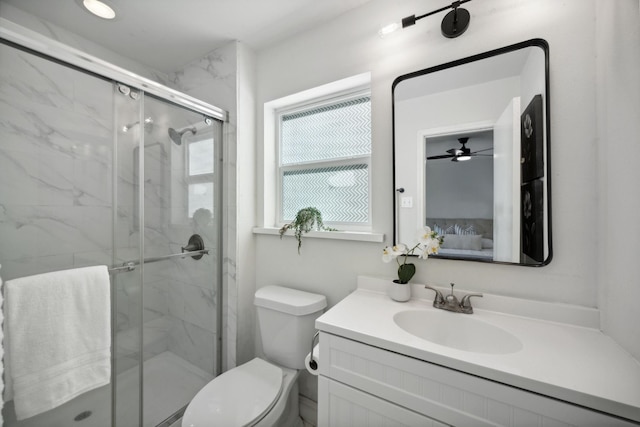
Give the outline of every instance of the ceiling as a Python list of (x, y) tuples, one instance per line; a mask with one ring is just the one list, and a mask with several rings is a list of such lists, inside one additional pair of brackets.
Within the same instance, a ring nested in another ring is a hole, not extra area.
[(116, 20), (108, 21), (91, 15), (81, 6), (82, 0), (0, 0), (0, 6), (4, 3), (59, 26), (131, 59), (162, 72), (168, 73), (232, 40), (238, 40), (258, 51), (268, 46), (335, 17), (371, 0), (106, 0), (118, 13)]

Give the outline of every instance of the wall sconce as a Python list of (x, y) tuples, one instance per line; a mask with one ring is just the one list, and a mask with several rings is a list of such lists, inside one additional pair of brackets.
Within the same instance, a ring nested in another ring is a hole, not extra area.
[(441, 29), (443, 36), (450, 38), (454, 38), (463, 34), (468, 28), (470, 21), (470, 13), (465, 9), (459, 6), (472, 0), (458, 0), (446, 6), (419, 16), (413, 15), (403, 18), (401, 24), (396, 22), (385, 26), (379, 30), (379, 35), (382, 37), (401, 28), (405, 28), (414, 25), (419, 20), (424, 18), (449, 9), (454, 9), (447, 13), (441, 22)]

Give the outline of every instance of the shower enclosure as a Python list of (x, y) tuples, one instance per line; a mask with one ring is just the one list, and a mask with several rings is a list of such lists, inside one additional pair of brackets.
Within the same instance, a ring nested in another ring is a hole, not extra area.
[[(221, 348), (221, 159), (224, 112), (171, 90), (160, 87), (128, 75), (125, 82), (117, 78), (118, 72), (101, 74), (25, 48), (3, 39), (0, 45), (0, 275), (5, 280), (53, 271), (95, 265), (109, 266), (112, 295), (112, 381), (107, 386), (89, 391), (50, 411), (22, 420), (16, 420), (10, 393), (5, 392), (4, 423), (5, 427), (95, 427), (170, 426), (198, 390), (219, 373)], [(171, 256), (182, 252), (192, 235), (200, 235), (207, 253), (200, 257)], [(10, 390), (10, 367), (4, 364), (4, 382)]]

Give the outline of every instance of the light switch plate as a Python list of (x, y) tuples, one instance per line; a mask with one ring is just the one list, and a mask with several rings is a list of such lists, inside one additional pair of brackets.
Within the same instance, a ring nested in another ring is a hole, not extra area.
[(407, 196), (401, 198), (401, 207), (406, 208), (412, 208), (413, 206), (413, 198), (409, 196)]

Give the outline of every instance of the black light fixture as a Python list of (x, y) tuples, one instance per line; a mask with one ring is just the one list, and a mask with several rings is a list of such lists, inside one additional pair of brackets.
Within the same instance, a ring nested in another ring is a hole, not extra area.
[(454, 153), (454, 157), (452, 159), (453, 162), (467, 161), (471, 159), (471, 151), (466, 145), (469, 139), (468, 137), (464, 137), (457, 140), (462, 144), (462, 148), (458, 149), (455, 149)]
[(458, 142), (462, 145), (461, 148), (453, 148), (446, 150), (447, 154), (439, 155), (428, 156), (426, 160), (450, 159), (454, 162), (461, 162), (471, 160), (472, 157), (486, 156), (487, 157), (493, 157), (493, 154), (485, 154), (482, 152), (493, 150), (493, 147), (472, 151), (466, 145), (470, 138), (468, 137), (458, 137)]
[[(472, 0), (457, 0), (446, 6), (436, 10), (418, 16), (414, 15), (408, 16), (402, 19), (401, 23), (402, 29), (414, 25), (417, 21), (424, 18), (447, 10), (452, 9), (443, 19), (441, 25), (441, 30), (443, 35), (448, 38), (454, 38), (463, 34), (468, 28), (470, 21), (470, 13), (465, 9), (459, 6)], [(400, 28), (400, 25), (394, 23), (383, 27), (378, 33), (383, 36)]]

